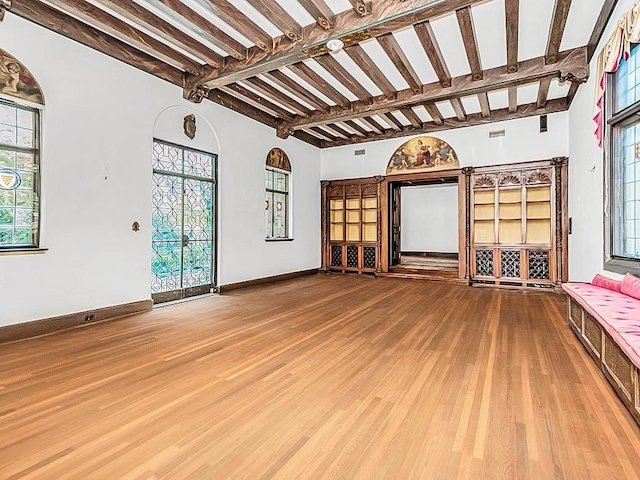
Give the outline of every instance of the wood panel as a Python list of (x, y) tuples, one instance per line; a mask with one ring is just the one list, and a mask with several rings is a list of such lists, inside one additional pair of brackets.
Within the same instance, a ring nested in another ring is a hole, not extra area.
[(423, 479), (437, 477), (449, 479), (560, 478), (637, 479), (640, 475), (640, 430), (566, 325), (562, 297), (486, 290), (429, 282), (324, 275), (243, 289), (230, 294), (161, 308), (115, 322), (89, 326), (46, 337), (5, 345), (0, 350), (0, 371), (3, 385), (0, 430), (0, 478), (275, 478)]

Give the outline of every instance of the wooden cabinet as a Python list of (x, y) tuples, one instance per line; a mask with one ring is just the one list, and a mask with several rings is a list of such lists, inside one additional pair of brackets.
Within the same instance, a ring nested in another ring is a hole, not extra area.
[(364, 179), (322, 182), (322, 222), (323, 242), (322, 251), (322, 269), (345, 272), (349, 271), (361, 273), (380, 271), (380, 182), (381, 178), (368, 178)]
[(550, 288), (566, 278), (566, 252), (563, 247), (566, 243), (566, 158), (560, 158), (547, 161), (497, 167), (476, 168), (470, 178), (471, 276), (474, 284), (481, 284), (525, 287)]

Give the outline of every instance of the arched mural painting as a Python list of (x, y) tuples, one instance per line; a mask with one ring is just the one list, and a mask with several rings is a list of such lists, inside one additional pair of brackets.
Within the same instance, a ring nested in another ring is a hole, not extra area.
[(6, 95), (37, 104), (44, 105), (44, 96), (39, 84), (29, 70), (20, 62), (14, 57), (4, 50), (0, 49), (0, 94)]
[(446, 142), (436, 137), (423, 136), (409, 140), (399, 147), (394, 153), (387, 167), (386, 174), (388, 175), (445, 170), (459, 168), (460, 165), (456, 154), (452, 147)]

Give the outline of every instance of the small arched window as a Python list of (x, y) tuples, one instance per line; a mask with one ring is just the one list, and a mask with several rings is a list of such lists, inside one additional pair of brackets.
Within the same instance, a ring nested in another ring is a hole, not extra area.
[(19, 61), (5, 51), (0, 50), (0, 250), (37, 248), (39, 244), (40, 190), (40, 119), (38, 106), (44, 105), (42, 90), (33, 76)]
[(273, 148), (269, 153), (266, 160), (265, 181), (265, 219), (266, 239), (286, 239), (290, 238), (290, 230), (289, 213), (291, 209), (290, 193), (291, 167), (289, 159), (285, 152), (281, 149), (277, 148)]

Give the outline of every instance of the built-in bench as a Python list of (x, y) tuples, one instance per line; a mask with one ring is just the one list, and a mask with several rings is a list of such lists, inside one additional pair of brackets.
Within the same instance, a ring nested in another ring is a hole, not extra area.
[(602, 371), (636, 421), (640, 426), (640, 393), (639, 388), (640, 352), (640, 300), (626, 294), (603, 287), (585, 283), (563, 283), (563, 289), (568, 295), (567, 319), (568, 323)]

